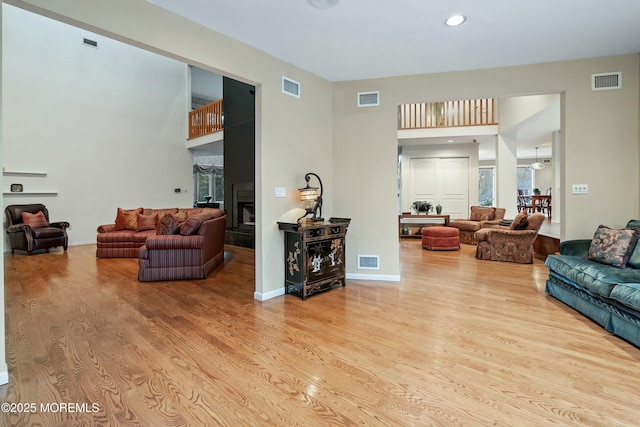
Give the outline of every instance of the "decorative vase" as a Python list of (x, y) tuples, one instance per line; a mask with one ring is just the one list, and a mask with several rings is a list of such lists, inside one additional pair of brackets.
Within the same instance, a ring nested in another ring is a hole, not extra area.
[(407, 235), (409, 234), (409, 230), (407, 226), (405, 225), (403, 225), (402, 230), (402, 235)]
[(436, 214), (439, 215), (440, 215), (442, 211), (442, 207), (439, 203), (437, 206), (436, 204)]

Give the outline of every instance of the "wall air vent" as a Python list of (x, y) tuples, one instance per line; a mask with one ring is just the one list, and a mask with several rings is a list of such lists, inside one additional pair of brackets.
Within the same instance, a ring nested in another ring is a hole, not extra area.
[(606, 73), (592, 74), (592, 91), (601, 90), (620, 89), (622, 86), (622, 72), (612, 72), (610, 73)]
[(84, 38), (83, 41), (83, 45), (95, 48), (98, 48), (98, 42), (90, 39)]
[(300, 83), (284, 76), (282, 78), (282, 92), (289, 95), (293, 96), (300, 99)]
[(379, 91), (374, 92), (359, 92), (357, 95), (357, 103), (358, 107), (362, 107), (379, 106)]
[(358, 269), (379, 269), (379, 256), (375, 255), (358, 255)]

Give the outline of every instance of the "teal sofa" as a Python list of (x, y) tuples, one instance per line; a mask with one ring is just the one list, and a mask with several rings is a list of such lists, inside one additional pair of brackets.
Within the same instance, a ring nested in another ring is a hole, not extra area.
[[(611, 333), (624, 339), (640, 348), (640, 245), (635, 241), (629, 247), (628, 260), (622, 268), (589, 259), (592, 240), (571, 240), (560, 243), (560, 255), (548, 255), (545, 265), (549, 268), (549, 275), (546, 284), (546, 292), (591, 319)], [(640, 220), (632, 220), (627, 223), (626, 229), (640, 228)]]

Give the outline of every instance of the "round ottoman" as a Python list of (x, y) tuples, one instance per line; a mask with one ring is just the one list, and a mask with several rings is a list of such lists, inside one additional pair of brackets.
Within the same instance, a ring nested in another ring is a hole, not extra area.
[(423, 227), (422, 232), (422, 248), (430, 250), (460, 250), (460, 230), (454, 227), (440, 226), (430, 226), (428, 227)]

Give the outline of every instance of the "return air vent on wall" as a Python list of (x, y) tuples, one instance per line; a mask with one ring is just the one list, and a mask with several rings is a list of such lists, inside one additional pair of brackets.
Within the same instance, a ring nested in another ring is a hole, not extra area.
[(379, 91), (374, 92), (359, 92), (357, 100), (358, 104), (358, 107), (362, 107), (379, 106)]
[(358, 255), (358, 269), (379, 269), (379, 256), (375, 255)]
[(300, 83), (284, 76), (282, 78), (282, 92), (289, 95), (293, 96), (300, 99)]
[(592, 91), (601, 90), (620, 89), (622, 86), (622, 77), (621, 72), (612, 72), (610, 73), (606, 73), (592, 74)]
[(83, 41), (83, 45), (95, 48), (98, 48), (98, 42), (90, 39), (84, 38)]

